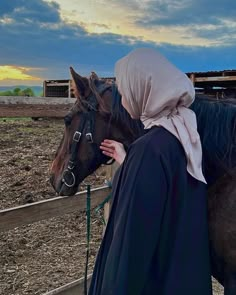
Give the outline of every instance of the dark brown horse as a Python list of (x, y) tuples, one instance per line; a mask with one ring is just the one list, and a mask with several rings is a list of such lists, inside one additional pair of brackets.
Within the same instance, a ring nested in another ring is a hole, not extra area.
[[(65, 130), (64, 135), (55, 157), (51, 170), (51, 182), (56, 191), (61, 195), (74, 195), (78, 189), (79, 184), (102, 164), (107, 163), (110, 159), (103, 155), (99, 149), (100, 143), (106, 138), (113, 139), (123, 143), (126, 147), (143, 134), (143, 127), (140, 121), (132, 120), (121, 104), (121, 98), (114, 83), (100, 79), (94, 74), (88, 79), (80, 76), (71, 69), (74, 86), (74, 93), (77, 100), (74, 106), (65, 118)], [(231, 295), (236, 294), (236, 178), (236, 102), (232, 100), (221, 102), (199, 97), (192, 106), (197, 116), (199, 132), (202, 142), (205, 174), (209, 185), (208, 192), (209, 223), (212, 263), (212, 274), (224, 287), (225, 295)]]

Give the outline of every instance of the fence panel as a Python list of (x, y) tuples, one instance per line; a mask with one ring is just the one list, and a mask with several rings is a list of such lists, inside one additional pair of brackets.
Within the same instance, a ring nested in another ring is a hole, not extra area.
[(22, 97), (18, 96), (14, 97), (8, 96), (0, 96), (0, 117), (33, 117), (31, 118), (38, 117), (64, 117), (69, 110), (73, 105), (76, 100), (75, 98), (49, 97), (51, 98), (45, 97)]

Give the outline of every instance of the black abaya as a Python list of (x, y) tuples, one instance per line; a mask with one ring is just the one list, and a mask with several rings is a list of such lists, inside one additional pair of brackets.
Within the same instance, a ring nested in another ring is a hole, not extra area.
[(90, 288), (89, 295), (206, 295), (212, 294), (208, 238), (206, 186), (192, 177), (186, 170), (186, 159), (183, 148), (177, 139), (162, 127), (154, 127), (130, 146), (125, 160), (116, 175), (113, 186), (113, 202), (107, 227), (97, 258)]

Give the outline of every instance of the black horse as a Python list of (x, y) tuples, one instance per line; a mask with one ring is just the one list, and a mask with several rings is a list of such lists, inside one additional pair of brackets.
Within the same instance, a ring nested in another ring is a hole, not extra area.
[[(231, 295), (236, 294), (236, 169), (236, 99), (218, 101), (207, 97), (197, 96), (191, 107), (196, 113), (199, 133), (202, 141), (203, 153), (204, 171), (208, 184), (208, 214), (212, 264), (212, 274), (224, 287), (225, 295)], [(121, 98), (115, 85), (109, 81), (99, 79), (95, 74), (88, 79), (80, 76), (71, 69), (74, 86), (74, 93), (77, 100), (74, 106), (65, 118), (65, 130), (64, 135), (55, 157), (51, 170), (51, 182), (56, 191), (62, 195), (71, 195), (75, 194), (81, 182), (101, 165), (106, 163), (109, 159), (100, 152), (99, 145), (106, 137), (122, 142), (126, 147), (143, 134), (143, 127), (141, 122), (132, 120), (121, 104)]]

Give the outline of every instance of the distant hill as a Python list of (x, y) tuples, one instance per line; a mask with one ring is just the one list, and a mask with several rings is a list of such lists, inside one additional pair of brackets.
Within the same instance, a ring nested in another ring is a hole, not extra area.
[(21, 85), (17, 85), (15, 86), (0, 86), (0, 92), (5, 91), (12, 91), (16, 88), (20, 88), (22, 90), (27, 88), (31, 88), (35, 94), (35, 96), (39, 96), (42, 95), (43, 89), (43, 87), (41, 86), (29, 86)]

